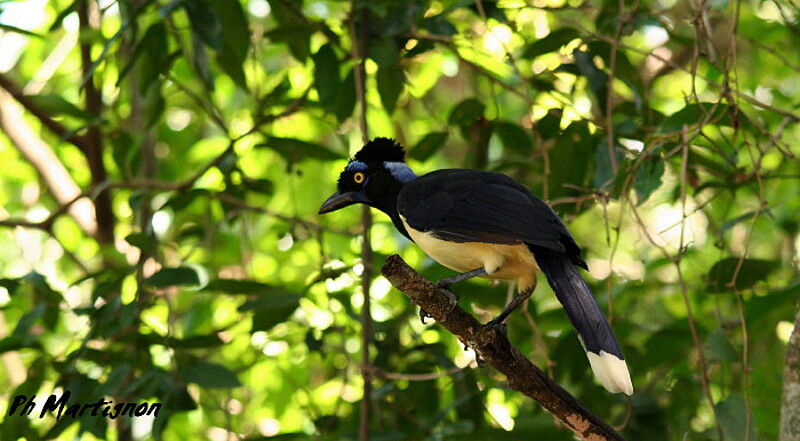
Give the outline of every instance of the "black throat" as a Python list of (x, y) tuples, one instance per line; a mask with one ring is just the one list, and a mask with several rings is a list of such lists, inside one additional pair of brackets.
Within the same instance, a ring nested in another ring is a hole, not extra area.
[(414, 180), (417, 176), (402, 162), (386, 162), (383, 164), (385, 172), (377, 173), (372, 176), (370, 184), (366, 189), (367, 195), (371, 202), (370, 205), (380, 210), (389, 216), (398, 231), (410, 240), (412, 240), (404, 226), (397, 209), (397, 202), (399, 194), (405, 185)]

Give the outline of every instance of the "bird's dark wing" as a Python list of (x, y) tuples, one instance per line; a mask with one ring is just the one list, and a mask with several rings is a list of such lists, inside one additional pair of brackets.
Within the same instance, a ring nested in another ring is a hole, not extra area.
[(542, 247), (565, 254), (578, 265), (585, 266), (580, 257), (580, 251), (565, 226), (548, 205), (531, 194), (529, 190), (509, 177), (499, 173), (471, 170), (449, 169), (436, 171), (415, 179), (404, 186), (398, 197), (398, 211), (412, 228), (432, 234), (442, 239), (458, 242), (525, 243)]

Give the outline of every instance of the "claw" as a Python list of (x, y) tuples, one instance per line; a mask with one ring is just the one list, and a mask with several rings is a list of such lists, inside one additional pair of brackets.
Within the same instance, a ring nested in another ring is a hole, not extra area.
[(501, 322), (497, 322), (494, 320), (492, 320), (488, 322), (483, 326), (491, 327), (495, 328), (505, 336), (507, 337), (508, 335), (507, 327), (505, 323)]

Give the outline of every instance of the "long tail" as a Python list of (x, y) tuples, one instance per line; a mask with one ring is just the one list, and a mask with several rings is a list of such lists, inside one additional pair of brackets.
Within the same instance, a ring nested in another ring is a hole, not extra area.
[(630, 395), (634, 392), (628, 369), (621, 351), (611, 328), (588, 286), (573, 263), (565, 254), (540, 247), (531, 246), (538, 265), (545, 274), (558, 299), (563, 306), (578, 335), (586, 353), (595, 376), (608, 391), (614, 393), (620, 392)]

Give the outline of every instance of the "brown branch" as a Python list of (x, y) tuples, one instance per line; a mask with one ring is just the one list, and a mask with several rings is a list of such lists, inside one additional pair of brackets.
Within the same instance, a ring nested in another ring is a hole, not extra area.
[[(362, 211), (362, 223), (363, 227), (361, 252), (362, 262), (364, 268), (361, 277), (361, 283), (363, 299), (361, 310), (361, 326), (363, 394), (360, 406), (359, 429), (359, 441), (368, 441), (370, 437), (370, 428), (372, 400), (372, 372), (366, 368), (370, 363), (369, 346), (372, 340), (372, 325), (370, 289), (373, 275), (372, 258), (373, 254), (370, 241), (370, 234), (372, 223), (371, 213), (369, 206), (363, 206)], [(352, 44), (352, 57), (356, 64), (354, 72), (355, 91), (360, 110), (359, 120), (362, 142), (366, 143), (369, 139), (369, 134), (367, 117), (368, 105), (366, 97), (366, 77), (365, 62), (367, 55), (367, 9), (358, 9), (358, 3), (354, 0), (351, 4), (351, 10), (349, 18), (349, 28)], [(357, 16), (360, 22), (360, 27), (356, 26)]]
[[(82, 41), (80, 45), (85, 97), (85, 110), (96, 121), (100, 121), (102, 110), (102, 97), (94, 82), (94, 66), (91, 56), (92, 42)], [(103, 159), (103, 136), (98, 126), (93, 124), (88, 127), (86, 135), (86, 145), (82, 150), (87, 160), (91, 175), (91, 184), (97, 187), (107, 180), (107, 174)], [(113, 244), (115, 219), (112, 208), (110, 193), (106, 190), (102, 190), (95, 200), (95, 215), (98, 227), (96, 237), (101, 244)], [(90, 7), (97, 7), (93, 2), (83, 1), (78, 4), (77, 10), (82, 34), (90, 33), (95, 27), (90, 22), (90, 12)]]
[(82, 199), (79, 203), (74, 199), (82, 193), (63, 164), (53, 151), (34, 131), (25, 120), (23, 110), (4, 92), (0, 90), (0, 127), (8, 138), (11, 143), (34, 168), (42, 179), (55, 200), (61, 205), (65, 205), (69, 208), (69, 212), (84, 232), (93, 237), (96, 235), (97, 226), (93, 214), (94, 208), (90, 200)]
[(779, 441), (792, 441), (800, 438), (800, 303), (798, 303), (797, 312), (794, 324), (794, 329), (790, 337), (785, 357), (783, 379), (783, 392), (781, 406)]
[(554, 415), (579, 437), (584, 440), (600, 441), (607, 440), (625, 440), (622, 436), (551, 379), (522, 354), (516, 347), (512, 346), (507, 337), (498, 327), (481, 325), (477, 320), (458, 306), (451, 293), (440, 289), (417, 273), (397, 255), (389, 257), (382, 269), (383, 275), (391, 282), (393, 286), (402, 292), (466, 345), (474, 349), (482, 359), (507, 377), (509, 387), (520, 392), (534, 400)]

